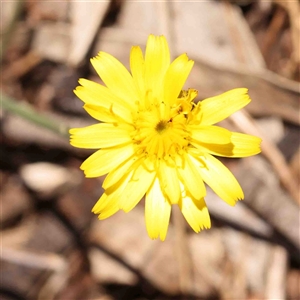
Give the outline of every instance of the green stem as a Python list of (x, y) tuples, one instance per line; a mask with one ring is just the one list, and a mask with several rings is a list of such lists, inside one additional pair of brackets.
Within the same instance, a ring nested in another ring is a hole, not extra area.
[(19, 116), (41, 127), (43, 127), (49, 130), (66, 138), (69, 138), (68, 128), (65, 124), (59, 123), (57, 121), (52, 119), (48, 116), (44, 114), (38, 112), (34, 109), (28, 104), (18, 102), (7, 96), (2, 94), (1, 104), (1, 108), (9, 112)]

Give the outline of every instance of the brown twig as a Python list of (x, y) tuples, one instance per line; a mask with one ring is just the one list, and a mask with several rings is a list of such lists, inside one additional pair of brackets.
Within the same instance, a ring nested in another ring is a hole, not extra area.
[(182, 216), (181, 212), (178, 207), (174, 206), (172, 210), (172, 214), (175, 230), (175, 253), (177, 260), (179, 272), (179, 285), (181, 294), (191, 294), (193, 287), (192, 261), (190, 251), (188, 245), (188, 240), (185, 229), (185, 221)]
[(229, 30), (234, 50), (235, 50), (237, 56), (237, 60), (241, 63), (246, 63), (246, 61), (245, 54), (243, 50), (243, 46), (242, 42), (239, 37), (237, 30), (236, 25), (233, 21), (233, 11), (232, 4), (226, 0), (223, 0), (224, 4), (225, 13), (224, 14), (226, 18), (226, 21), (229, 27)]
[(269, 62), (269, 56), (270, 52), (276, 41), (281, 30), (282, 30), (284, 23), (286, 19), (286, 15), (285, 11), (281, 8), (277, 8), (265, 35), (265, 36), (262, 47), (262, 53), (267, 63)]
[(61, 272), (67, 270), (67, 265), (65, 259), (58, 255), (53, 253), (35, 253), (31, 251), (22, 249), (14, 249), (6, 247), (2, 247), (1, 252), (1, 259), (7, 261), (20, 265), (26, 266), (31, 268), (49, 270), (57, 272)]
[(42, 61), (42, 59), (38, 54), (33, 52), (34, 51), (31, 51), (26, 54), (17, 60), (12, 63), (5, 69), (4, 69), (2, 74), (3, 76), (3, 81), (7, 82), (13, 79), (15, 80), (19, 78), (27, 73), (34, 67)]
[(266, 282), (266, 286), (265, 295), (266, 299), (286, 299), (285, 291), (286, 277), (288, 258), (286, 250), (280, 246), (275, 246), (272, 250), (272, 254), (271, 261), (267, 276)]

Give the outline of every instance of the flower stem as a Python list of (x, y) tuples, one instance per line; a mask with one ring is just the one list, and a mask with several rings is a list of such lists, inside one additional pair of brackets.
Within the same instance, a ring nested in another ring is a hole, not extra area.
[(68, 128), (65, 124), (59, 123), (55, 120), (48, 116), (37, 111), (27, 103), (22, 103), (18, 102), (7, 96), (2, 94), (1, 101), (1, 108), (11, 113), (19, 116), (41, 127), (43, 127), (49, 130), (66, 138), (69, 138)]

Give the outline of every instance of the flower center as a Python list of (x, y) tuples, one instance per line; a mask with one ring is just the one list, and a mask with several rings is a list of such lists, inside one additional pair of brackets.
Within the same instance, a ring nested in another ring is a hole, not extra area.
[(187, 129), (188, 119), (194, 105), (192, 101), (196, 94), (193, 89), (192, 91), (185, 91), (180, 95), (175, 104), (171, 107), (163, 102), (159, 103), (156, 99), (151, 99), (154, 101), (149, 101), (150, 104), (146, 107), (139, 107), (137, 117), (135, 121), (135, 130), (132, 136), (133, 141), (137, 148), (137, 153), (156, 159), (175, 159), (175, 156), (182, 153), (189, 144), (189, 133)]
[(158, 122), (155, 128), (156, 131), (161, 134), (164, 131), (168, 128), (168, 122), (164, 120), (162, 120)]

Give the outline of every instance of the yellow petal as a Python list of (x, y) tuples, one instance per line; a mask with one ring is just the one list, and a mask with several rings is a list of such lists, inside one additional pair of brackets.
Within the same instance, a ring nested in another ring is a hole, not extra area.
[(185, 187), (195, 199), (199, 199), (203, 198), (206, 194), (205, 184), (204, 186), (203, 180), (199, 172), (199, 168), (198, 168), (194, 165), (194, 161), (191, 155), (186, 155), (184, 159), (184, 163), (183, 168), (178, 168), (178, 171), (180, 175), (180, 178), (183, 183)]
[(118, 188), (113, 190), (109, 192), (108, 194), (106, 190), (95, 205), (92, 210), (92, 212), (96, 214), (100, 214), (98, 218), (102, 220), (106, 218), (107, 218), (119, 210), (119, 205), (122, 194), (130, 178), (130, 174), (126, 175), (121, 182), (118, 184)]
[(99, 200), (96, 203), (92, 209), (92, 212), (96, 214), (102, 213), (100, 212), (108, 205), (109, 201), (108, 195), (104, 193), (103, 193)]
[(231, 132), (228, 130), (221, 127), (215, 126), (208, 126), (192, 125), (188, 127), (191, 133), (191, 137), (197, 142), (205, 143), (220, 144), (227, 144), (231, 142)]
[(109, 54), (104, 52), (99, 52), (98, 56), (90, 60), (96, 71), (105, 84), (114, 94), (123, 99), (129, 104), (134, 103), (138, 98), (138, 94), (136, 89), (132, 78), (130, 74), (123, 64), (115, 58)]
[[(209, 185), (219, 197), (232, 206), (235, 205), (236, 201), (241, 200), (245, 197), (239, 184), (231, 172), (217, 159), (209, 154), (205, 154), (205, 156), (199, 164), (199, 168), (198, 169), (205, 183)], [(204, 160), (206, 167), (202, 166)]]
[(173, 61), (167, 71), (166, 75), (164, 79), (164, 99), (170, 106), (174, 105), (183, 87), (192, 68), (194, 63), (192, 60), (189, 60), (186, 54), (182, 54)]
[(87, 86), (78, 86), (74, 91), (77, 97), (81, 99), (85, 104), (84, 108), (89, 112), (86, 108), (87, 107), (95, 108), (93, 109), (99, 114), (96, 119), (110, 122), (111, 117), (114, 121), (116, 115), (120, 118), (127, 121), (132, 120), (132, 112), (131, 108), (127, 107), (125, 100), (120, 99), (113, 94), (109, 89), (99, 84), (90, 82), (91, 81), (81, 79), (79, 82)]
[(145, 54), (145, 82), (146, 86), (145, 87), (146, 91), (151, 89), (154, 97), (159, 96), (162, 89), (162, 85), (164, 74), (165, 76), (166, 71), (170, 64), (170, 54), (168, 45), (165, 36), (158, 36), (150, 35), (147, 42)]
[(202, 114), (201, 119), (201, 125), (211, 125), (216, 123), (226, 118), (238, 110), (245, 106), (251, 101), (246, 88), (237, 88), (232, 90), (231, 90), (220, 95), (206, 99), (199, 103), (200, 107), (200, 110)]
[(110, 188), (116, 184), (121, 178), (125, 176), (130, 172), (132, 171), (137, 162), (138, 157), (134, 155), (128, 159), (121, 164), (115, 169), (110, 172), (106, 177), (103, 183), (103, 188), (106, 190)]
[(82, 78), (78, 80), (81, 86), (77, 86), (74, 92), (84, 103), (89, 104), (103, 106), (109, 108), (111, 104), (117, 105), (127, 109), (130, 110), (131, 105), (125, 102), (124, 99), (117, 96), (107, 87), (93, 81)]
[(211, 226), (210, 218), (207, 206), (203, 198), (198, 200), (196, 200), (188, 196), (182, 198), (182, 201), (179, 206), (186, 220), (193, 230), (198, 233), (200, 231), (205, 228), (205, 229), (209, 229)]
[(99, 150), (93, 154), (88, 158), (84, 161), (80, 168), (85, 172), (86, 177), (96, 177), (101, 176), (109, 172), (119, 166), (122, 162), (126, 160), (134, 154), (134, 148), (132, 144), (130, 144), (125, 146), (121, 147), (108, 148)]
[(116, 213), (119, 209), (118, 204), (116, 201), (112, 201), (112, 199), (108, 199), (110, 198), (104, 193), (95, 205), (92, 210), (93, 213), (98, 214), (99, 214), (99, 217), (97, 217), (101, 220), (105, 219), (111, 216)]
[(120, 204), (119, 208), (127, 212), (134, 208), (146, 193), (153, 182), (155, 176), (155, 172), (149, 172), (141, 163), (135, 170), (132, 177), (126, 186), (123, 192), (122, 191), (122, 196), (120, 200)]
[(162, 190), (172, 204), (176, 204), (180, 200), (181, 194), (181, 193), (178, 176), (177, 173), (176, 168), (168, 165), (164, 160), (160, 160), (159, 173), (159, 178), (160, 186)]
[(251, 135), (234, 132), (232, 132), (231, 141), (233, 145), (233, 157), (245, 157), (253, 155), (255, 155), (261, 152), (260, 143), (261, 145), (261, 138), (254, 136)]
[(146, 195), (145, 206), (145, 218), (147, 231), (150, 238), (155, 239), (159, 237), (163, 241), (164, 241), (167, 233), (169, 222), (171, 210), (171, 205), (163, 195), (159, 185), (159, 181), (160, 180), (156, 179), (153, 184), (149, 191), (148, 191)]
[(122, 122), (126, 122), (130, 117), (127, 119), (118, 115), (113, 111), (113, 107), (111, 105), (111, 109), (107, 109), (103, 107), (94, 105), (87, 104), (82, 107), (87, 111), (87, 112), (90, 116), (97, 120), (101, 122), (112, 123), (116, 123), (120, 121)]
[(113, 203), (115, 204), (109, 206), (99, 214), (98, 218), (100, 219), (98, 220), (103, 220), (110, 217), (111, 216), (120, 210), (118, 204), (117, 204)]
[(139, 93), (140, 98), (143, 98), (145, 95), (145, 65), (142, 51), (140, 47), (136, 46), (135, 46), (131, 48), (130, 59), (130, 66), (133, 79)]
[(101, 124), (96, 124), (82, 128), (74, 128), (69, 130), (71, 137), (70, 144), (76, 147), (90, 149), (94, 149), (105, 148), (109, 147), (118, 146), (132, 141), (128, 127), (121, 124), (115, 125), (111, 124), (99, 123)]
[(97, 120), (101, 122), (111, 123), (115, 123), (119, 121), (120, 119), (119, 117), (110, 110), (106, 108), (100, 106), (90, 105), (84, 105), (83, 107), (90, 116)]
[(255, 155), (261, 152), (260, 145), (261, 139), (255, 136), (240, 133), (232, 132), (231, 139), (231, 143), (222, 145), (212, 144), (196, 143), (191, 143), (196, 147), (203, 152), (207, 152), (214, 155), (226, 157), (246, 157), (250, 156)]

